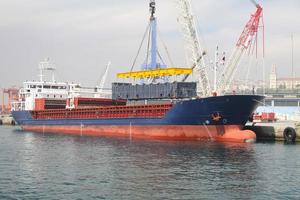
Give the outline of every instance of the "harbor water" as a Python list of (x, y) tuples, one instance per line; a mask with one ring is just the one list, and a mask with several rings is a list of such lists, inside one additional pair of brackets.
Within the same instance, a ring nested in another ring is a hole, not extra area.
[(122, 138), (88, 137), (70, 136), (54, 134), (23, 132), (16, 127), (10, 127), (2, 126), (0, 130), (0, 199), (136, 199), (270, 199), (300, 199), (300, 159), (299, 155), (300, 145), (295, 144), (289, 145), (282, 143), (257, 143), (243, 144), (208, 142), (170, 142), (133, 140)]

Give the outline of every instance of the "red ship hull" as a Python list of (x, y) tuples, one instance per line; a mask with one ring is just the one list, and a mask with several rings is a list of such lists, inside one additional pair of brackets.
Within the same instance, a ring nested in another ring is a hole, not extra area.
[(255, 141), (256, 137), (255, 133), (251, 131), (247, 130), (241, 130), (242, 126), (234, 125), (211, 125), (207, 126), (205, 125), (201, 126), (197, 125), (155, 125), (157, 126), (137, 125), (132, 126), (128, 125), (100, 125), (78, 126), (74, 125), (70, 126), (60, 126), (56, 125), (52, 126), (37, 126), (25, 125), (21, 127), (25, 130), (37, 132), (52, 133), (60, 133), (73, 135), (88, 136), (99, 136), (120, 137), (132, 139), (150, 139), (180, 141), (189, 141), (210, 140), (232, 142), (248, 142)]

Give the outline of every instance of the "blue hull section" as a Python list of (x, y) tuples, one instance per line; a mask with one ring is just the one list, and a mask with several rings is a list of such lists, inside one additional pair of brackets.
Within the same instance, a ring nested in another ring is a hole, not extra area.
[[(264, 98), (263, 96), (249, 95), (229, 95), (227, 96), (222, 96), (203, 98), (178, 102), (166, 114), (164, 118), (132, 118), (96, 119), (51, 119), (43, 120), (33, 119), (30, 111), (13, 111), (12, 115), (19, 125), (92, 125), (126, 125), (130, 124), (135, 125), (244, 125), (248, 120), (250, 115), (254, 112), (258, 105)], [(218, 114), (221, 118), (218, 120), (212, 120), (212, 114)]]

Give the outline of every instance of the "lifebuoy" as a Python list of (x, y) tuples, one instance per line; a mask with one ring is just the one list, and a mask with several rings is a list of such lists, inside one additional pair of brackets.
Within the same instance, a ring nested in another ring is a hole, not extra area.
[(296, 137), (296, 133), (295, 129), (291, 127), (288, 127), (284, 129), (283, 134), (285, 142), (295, 142)]

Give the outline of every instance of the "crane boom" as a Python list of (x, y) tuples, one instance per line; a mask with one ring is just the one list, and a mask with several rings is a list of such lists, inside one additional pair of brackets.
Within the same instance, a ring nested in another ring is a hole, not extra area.
[(232, 82), (239, 63), (242, 57), (248, 48), (255, 42), (259, 26), (260, 20), (261, 19), (263, 14), (263, 10), (262, 7), (253, 0), (251, 0), (255, 5), (257, 9), (255, 13), (251, 15), (250, 19), (247, 23), (245, 27), (236, 44), (236, 46), (219, 79), (218, 88), (218, 93), (222, 93), (226, 91), (230, 86)]
[(102, 77), (99, 85), (100, 93), (104, 92), (103, 91), (103, 90), (106, 80), (108, 74), (109, 68), (111, 64), (110, 60), (107, 65), (104, 73)]
[(261, 6), (254, 0), (249, 0), (257, 7)]
[[(204, 59), (205, 52), (204, 52), (199, 39), (196, 26), (195, 18), (192, 12), (191, 7), (190, 0), (176, 0), (177, 6), (180, 12), (178, 19), (178, 21), (181, 27), (185, 41), (186, 51), (188, 60), (188, 64), (190, 65), (193, 70), (193, 73), (198, 82), (197, 87), (197, 93), (203, 96), (209, 96), (211, 92), (209, 79), (206, 71), (206, 67)], [(186, 75), (182, 81), (184, 81), (189, 77)]]

